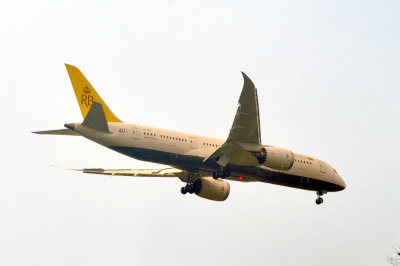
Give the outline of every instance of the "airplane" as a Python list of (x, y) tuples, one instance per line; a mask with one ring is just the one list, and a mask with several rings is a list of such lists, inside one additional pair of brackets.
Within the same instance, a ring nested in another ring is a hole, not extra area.
[(323, 203), (323, 193), (341, 191), (346, 188), (346, 184), (336, 170), (324, 161), (311, 156), (293, 152), (289, 149), (261, 144), (261, 137), (258, 99), (256, 87), (247, 75), (242, 72), (244, 82), (237, 110), (228, 138), (224, 140), (142, 125), (125, 123), (116, 117), (86, 78), (78, 68), (65, 63), (83, 118), (83, 123), (67, 123), (63, 129), (40, 131), (32, 132), (38, 134), (82, 136), (110, 149), (136, 159), (167, 165), (172, 168), (160, 169), (103, 169), (99, 168), (69, 169), (86, 173), (108, 175), (152, 177), (176, 177), (187, 184), (180, 189), (182, 194), (193, 194), (206, 199), (216, 201), (223, 201), (227, 199), (230, 193), (230, 185), (226, 180), (244, 182), (263, 182), (316, 192), (317, 196), (315, 201), (318, 205)]

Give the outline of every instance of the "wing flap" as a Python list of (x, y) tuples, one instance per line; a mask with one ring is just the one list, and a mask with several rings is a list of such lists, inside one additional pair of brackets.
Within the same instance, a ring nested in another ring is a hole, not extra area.
[(67, 168), (62, 167), (53, 165), (50, 166), (67, 170), (80, 171), (78, 172), (93, 174), (98, 174), (114, 176), (114, 175), (121, 176), (144, 177), (178, 177), (181, 181), (186, 182), (193, 182), (202, 176), (206, 176), (210, 173), (193, 172), (180, 169), (176, 168), (154, 169), (114, 169), (92, 168), (85, 168), (81, 169)]
[(177, 177), (183, 173), (183, 170), (173, 168), (163, 169), (112, 169), (90, 168), (86, 168), (84, 169), (69, 169), (71, 170), (82, 171), (80, 172), (86, 173), (97, 174), (110, 175), (114, 176), (115, 175), (122, 176), (155, 177)]
[(258, 164), (257, 159), (249, 152), (242, 147), (236, 143), (232, 142), (226, 142), (211, 155), (204, 159), (204, 163), (205, 162), (211, 159), (218, 159), (217, 162), (220, 165), (224, 167), (228, 164), (238, 165), (243, 166), (253, 166)]
[(75, 169), (73, 168), (67, 168), (51, 165), (54, 167), (61, 168), (61, 169), (77, 171), (84, 173), (95, 174), (109, 175), (114, 176), (114, 175), (119, 176), (145, 177), (177, 177), (183, 181), (187, 182), (188, 181), (192, 181), (202, 176), (198, 173), (195, 173), (175, 168), (157, 169), (114, 169), (92, 168)]

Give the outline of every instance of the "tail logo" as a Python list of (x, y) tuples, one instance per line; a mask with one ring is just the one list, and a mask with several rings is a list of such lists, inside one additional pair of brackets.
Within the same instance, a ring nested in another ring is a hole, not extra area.
[(83, 88), (83, 92), (87, 94), (90, 94), (91, 90), (88, 86), (86, 86)]
[[(90, 94), (91, 90), (89, 87), (85, 86), (83, 89), (84, 94), (81, 94), (81, 104), (85, 104), (87, 108), (88, 107), (91, 106), (93, 102), (93, 96), (89, 95)], [(86, 95), (87, 93), (88, 95)]]

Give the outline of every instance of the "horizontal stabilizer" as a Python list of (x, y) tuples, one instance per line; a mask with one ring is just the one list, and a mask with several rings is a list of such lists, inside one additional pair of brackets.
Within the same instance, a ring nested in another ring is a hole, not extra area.
[(92, 106), (85, 119), (82, 124), (82, 125), (90, 128), (96, 130), (108, 133), (110, 132), (109, 129), (108, 125), (102, 105), (96, 102), (93, 102)]
[(56, 129), (58, 130), (53, 130), (37, 131), (31, 132), (36, 134), (51, 135), (65, 135), (76, 136), (80, 136), (80, 135), (69, 129)]

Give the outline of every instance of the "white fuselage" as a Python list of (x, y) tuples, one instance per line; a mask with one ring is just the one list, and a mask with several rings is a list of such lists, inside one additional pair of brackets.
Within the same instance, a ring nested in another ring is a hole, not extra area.
[[(110, 133), (105, 133), (82, 126), (79, 122), (74, 124), (67, 124), (73, 127), (75, 132), (102, 145), (131, 157), (142, 160), (171, 165), (180, 169), (202, 171), (211, 173), (219, 168), (219, 165), (215, 163), (203, 163), (203, 160), (224, 144), (223, 140), (163, 129), (140, 125), (120, 123), (108, 123)], [(313, 157), (297, 153), (294, 153), (295, 159), (292, 167), (288, 171), (277, 170), (261, 165), (250, 167), (232, 167), (231, 174), (227, 179), (231, 180), (250, 181), (259, 181), (299, 188), (303, 189), (327, 192), (330, 191), (339, 191), (344, 189), (346, 185), (335, 169), (323, 161)]]

